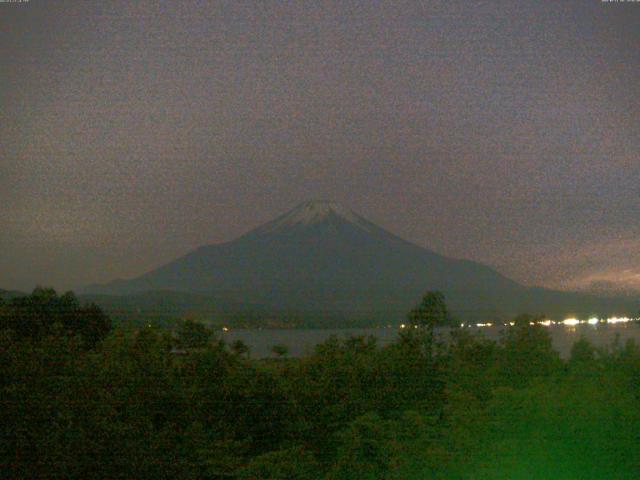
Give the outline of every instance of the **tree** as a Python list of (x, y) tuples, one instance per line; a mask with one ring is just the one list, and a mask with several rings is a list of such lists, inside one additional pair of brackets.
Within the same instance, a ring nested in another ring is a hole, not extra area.
[(445, 326), (451, 324), (451, 318), (448, 312), (443, 293), (438, 291), (427, 291), (419, 304), (409, 312), (408, 317), (410, 325), (415, 326), (426, 326), (430, 328), (438, 326)]
[(112, 328), (112, 324), (110, 319), (95, 303), (90, 305), (78, 308), (73, 316), (76, 323), (73, 327), (69, 329), (71, 333), (77, 333), (81, 335), (87, 347), (92, 348), (99, 342), (106, 338)]
[(596, 348), (582, 335), (572, 346), (570, 356), (569, 365), (578, 370), (583, 370), (588, 368), (588, 366), (593, 364), (595, 360)]
[(271, 351), (279, 358), (283, 358), (287, 356), (289, 352), (289, 350), (287, 346), (283, 344), (277, 344), (272, 347)]
[(18, 339), (28, 339), (39, 340), (50, 335), (56, 335), (81, 336), (86, 346), (91, 349), (99, 342), (104, 339), (113, 327), (110, 319), (96, 304), (82, 305), (71, 291), (59, 296), (54, 289), (37, 287), (30, 295), (14, 298), (3, 308), (0, 317), (0, 329), (11, 329)]
[(375, 413), (368, 413), (357, 418), (336, 435), (337, 439), (337, 444), (336, 460), (328, 476), (332, 480), (369, 479), (379, 479), (385, 477), (390, 468), (393, 454), (393, 446), (387, 422)]
[(190, 319), (188, 319), (181, 322), (177, 330), (178, 340), (181, 346), (185, 348), (201, 348), (207, 345), (213, 335), (213, 331), (201, 323), (195, 321)]
[(312, 454), (301, 447), (295, 447), (289, 449), (279, 450), (271, 452), (255, 457), (243, 468), (238, 471), (238, 478), (250, 480), (264, 479), (301, 480), (310, 480), (317, 479), (320, 466)]
[(241, 356), (249, 353), (249, 348), (244, 341), (243, 341), (239, 339), (235, 341), (230, 345), (232, 350), (236, 355)]
[(523, 323), (508, 329), (501, 340), (501, 344), (503, 348), (500, 369), (506, 383), (511, 386), (520, 386), (525, 385), (532, 379), (536, 377), (543, 377), (551, 375), (554, 371), (558, 371), (561, 361), (558, 353), (553, 347), (550, 333), (546, 328), (539, 325), (531, 325)]

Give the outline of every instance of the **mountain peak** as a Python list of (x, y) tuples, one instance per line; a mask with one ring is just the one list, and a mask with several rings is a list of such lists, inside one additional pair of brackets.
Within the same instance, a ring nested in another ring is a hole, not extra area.
[(342, 217), (351, 221), (357, 220), (357, 216), (353, 212), (346, 208), (344, 208), (337, 203), (325, 200), (310, 200), (299, 205), (289, 212), (286, 217), (299, 223), (312, 223), (315, 221), (320, 220), (332, 214)]
[(298, 226), (307, 226), (322, 222), (332, 217), (336, 217), (345, 222), (347, 222), (363, 229), (368, 230), (369, 226), (367, 221), (353, 211), (338, 204), (327, 200), (310, 200), (300, 204), (293, 209), (260, 228), (261, 233), (270, 232), (274, 232)]

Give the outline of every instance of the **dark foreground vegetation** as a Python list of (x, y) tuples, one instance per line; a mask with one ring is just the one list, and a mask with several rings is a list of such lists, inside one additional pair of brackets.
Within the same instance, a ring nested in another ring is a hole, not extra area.
[(53, 291), (39, 289), (30, 296), (0, 303), (0, 476), (4, 478), (255, 479), (636, 479), (640, 468), (640, 349), (633, 342), (598, 351), (583, 339), (575, 344), (569, 361), (560, 360), (545, 329), (522, 319), (497, 343), (457, 331), (448, 346), (434, 343), (428, 311), (445, 318), (441, 303), (425, 302), (411, 313), (410, 319), (421, 327), (406, 329), (394, 344), (379, 348), (374, 338), (333, 338), (318, 346), (313, 356), (289, 360), (285, 347), (275, 347), (279, 359), (255, 360), (243, 344), (225, 345), (200, 324), (184, 321), (173, 333), (145, 327), (131, 332), (110, 329), (109, 319), (96, 307), (82, 307), (70, 293), (59, 297)]

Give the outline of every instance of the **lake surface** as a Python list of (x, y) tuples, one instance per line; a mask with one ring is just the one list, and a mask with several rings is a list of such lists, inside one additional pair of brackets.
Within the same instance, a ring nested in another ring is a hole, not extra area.
[[(398, 336), (399, 328), (378, 328), (326, 329), (264, 329), (230, 330), (221, 334), (222, 338), (229, 343), (240, 339), (249, 346), (252, 357), (265, 358), (274, 356), (270, 349), (278, 343), (288, 347), (290, 356), (297, 357), (312, 353), (316, 345), (323, 342), (333, 335), (342, 338), (350, 336), (371, 335), (377, 337), (379, 344), (384, 345), (394, 341)], [(622, 346), (629, 339), (635, 339), (640, 345), (640, 323), (627, 323), (625, 324), (601, 324), (596, 326), (584, 324), (574, 326), (554, 325), (546, 327), (550, 332), (554, 348), (565, 358), (569, 357), (571, 345), (583, 335), (597, 347), (610, 347), (617, 339)], [(510, 327), (465, 327), (465, 330), (482, 335), (489, 339), (498, 340), (501, 336), (501, 332)], [(436, 329), (437, 335), (442, 339), (446, 341), (449, 335), (449, 329)]]

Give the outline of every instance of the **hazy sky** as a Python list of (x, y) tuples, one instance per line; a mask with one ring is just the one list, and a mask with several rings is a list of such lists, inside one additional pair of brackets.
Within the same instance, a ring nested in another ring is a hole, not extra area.
[(305, 200), (318, 197), (335, 200), (410, 241), (448, 255), (483, 261), (523, 283), (575, 289), (598, 281), (640, 288), (640, 3), (604, 3), (599, 0), (562, 1), (308, 2), (251, 2), (49, 1), (31, 0), (26, 3), (0, 3), (0, 288), (28, 289), (40, 283), (61, 289), (140, 274), (204, 244), (229, 240)]

